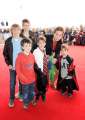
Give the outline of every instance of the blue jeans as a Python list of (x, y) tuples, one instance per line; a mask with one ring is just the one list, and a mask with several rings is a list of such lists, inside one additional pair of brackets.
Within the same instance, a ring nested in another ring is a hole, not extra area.
[(16, 71), (14, 70), (10, 70), (10, 99), (13, 100), (14, 100), (15, 96), (15, 91), (16, 79)]
[(35, 83), (33, 81), (33, 83), (25, 85), (22, 85), (22, 89), (23, 99), (24, 104), (28, 105), (33, 99), (35, 94), (34, 90), (35, 88)]

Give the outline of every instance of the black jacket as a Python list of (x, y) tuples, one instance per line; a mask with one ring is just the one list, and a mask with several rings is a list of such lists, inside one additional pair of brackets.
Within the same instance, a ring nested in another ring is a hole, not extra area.
[(53, 41), (53, 35), (50, 35), (46, 36), (46, 53), (47, 55), (51, 55), (53, 53), (51, 52), (55, 52), (55, 58), (58, 58), (60, 54), (61, 47), (62, 43), (62, 40), (60, 40), (57, 42), (55, 51), (53, 51), (53, 47), (52, 49)]
[[(66, 58), (69, 64), (68, 69), (68, 75), (71, 76), (72, 76), (71, 82), (72, 86), (71, 85), (72, 89), (73, 90), (79, 90), (79, 87), (76, 76), (75, 67), (73, 58), (71, 58), (68, 54)], [(58, 60), (56, 64), (56, 66), (59, 71), (57, 83), (57, 90), (63, 89), (62, 88), (62, 83), (64, 79), (61, 78), (61, 61), (62, 57), (61, 55), (58, 59)]]
[(9, 37), (5, 42), (3, 53), (5, 61), (7, 65), (13, 65), (13, 50), (12, 37)]
[[(29, 37), (32, 41), (32, 48), (31, 52), (33, 53), (33, 52), (37, 47), (36, 39), (33, 32), (32, 31), (28, 31), (29, 35)], [(25, 38), (26, 38), (23, 33), (24, 31), (22, 29), (20, 36), (20, 37)]]

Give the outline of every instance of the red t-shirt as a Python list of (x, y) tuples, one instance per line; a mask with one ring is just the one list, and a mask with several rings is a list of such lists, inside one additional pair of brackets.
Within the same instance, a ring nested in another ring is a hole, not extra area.
[(28, 55), (23, 54), (25, 53), (20, 53), (17, 58), (16, 61), (16, 70), (18, 78), (22, 84), (29, 84), (35, 82), (35, 77), (36, 79), (35, 74), (34, 67), (35, 59), (33, 54), (31, 53)]

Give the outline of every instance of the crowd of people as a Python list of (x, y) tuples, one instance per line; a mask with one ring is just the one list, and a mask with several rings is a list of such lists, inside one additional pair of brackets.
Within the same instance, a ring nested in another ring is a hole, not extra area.
[[(65, 27), (64, 30), (64, 37), (63, 35), (64, 42), (68, 43), (70, 45), (74, 45), (72, 44), (76, 45), (80, 45), (84, 46), (85, 44), (85, 27), (81, 25), (79, 26), (81, 27), (70, 27), (72, 28), (68, 27)], [(53, 38), (54, 31), (56, 27), (52, 27), (54, 28), (42, 28), (44, 29), (38, 28), (29, 28), (29, 31), (31, 35), (32, 39), (35, 39), (33, 40), (37, 41), (38, 36), (43, 34), (44, 35), (45, 35), (47, 39), (51, 39), (52, 36)], [(11, 34), (10, 32), (10, 28), (6, 28), (8, 29), (0, 29), (0, 36), (4, 37), (2, 38), (6, 40)]]
[[(14, 102), (15, 98), (19, 98), (19, 100), (24, 102), (23, 103), (24, 109), (27, 109), (30, 103), (34, 105), (36, 105), (41, 95), (43, 101), (46, 101), (46, 93), (48, 89), (49, 85), (50, 86), (55, 90), (59, 90), (62, 94), (63, 95), (67, 94), (68, 96), (72, 96), (74, 90), (79, 90), (79, 88), (76, 77), (75, 67), (73, 58), (68, 54), (68, 44), (78, 43), (74, 41), (75, 37), (74, 36), (73, 37), (74, 33), (66, 31), (64, 34), (64, 30), (61, 26), (56, 28), (52, 31), (46, 32), (45, 30), (39, 31), (30, 31), (30, 24), (29, 20), (25, 19), (23, 20), (22, 21), (22, 30), (18, 24), (14, 24), (12, 25), (10, 30), (11, 34), (11, 36), (6, 39), (5, 42), (3, 53), (5, 61), (9, 68), (10, 76), (10, 90), (9, 107), (14, 107)], [(19, 92), (15, 94), (16, 77), (17, 79), (18, 77), (19, 91)]]

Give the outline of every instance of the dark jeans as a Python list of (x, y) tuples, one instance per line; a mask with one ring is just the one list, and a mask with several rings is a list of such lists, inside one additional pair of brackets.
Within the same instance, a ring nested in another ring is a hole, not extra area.
[(34, 90), (35, 88), (35, 83), (33, 81), (33, 83), (25, 85), (22, 85), (22, 89), (23, 99), (24, 104), (28, 105), (33, 99), (35, 94)]
[(14, 100), (15, 96), (15, 91), (16, 79), (16, 71), (14, 70), (10, 70), (10, 99), (13, 100)]
[(64, 81), (63, 79), (61, 86), (62, 84), (62, 90), (64, 93), (67, 89), (68, 91), (68, 93), (73, 93), (72, 88), (72, 79), (65, 79)]
[(22, 85), (20, 81), (19, 82), (19, 95), (22, 96)]
[[(10, 99), (14, 100), (15, 98), (15, 91), (16, 79), (16, 71), (14, 70), (10, 70)], [(22, 95), (22, 85), (19, 80), (19, 95)]]

